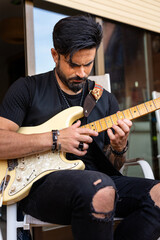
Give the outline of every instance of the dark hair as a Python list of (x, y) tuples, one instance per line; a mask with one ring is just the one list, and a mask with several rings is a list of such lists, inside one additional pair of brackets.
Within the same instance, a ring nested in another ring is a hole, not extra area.
[(84, 49), (89, 49), (94, 47), (97, 49), (99, 46), (101, 42), (102, 38), (102, 28), (100, 24), (95, 22), (95, 21), (91, 16), (77, 15), (79, 16), (75, 16), (67, 17), (62, 19), (57, 23), (56, 24), (53, 31), (53, 41), (54, 47), (58, 53), (63, 55), (66, 56), (70, 55), (70, 59), (72, 58), (73, 54), (79, 50)]

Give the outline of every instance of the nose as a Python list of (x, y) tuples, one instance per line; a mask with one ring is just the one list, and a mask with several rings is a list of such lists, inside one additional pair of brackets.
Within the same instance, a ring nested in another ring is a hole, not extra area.
[(76, 75), (80, 77), (80, 78), (84, 78), (86, 74), (85, 75), (85, 71), (84, 66), (81, 66), (77, 68), (76, 71)]

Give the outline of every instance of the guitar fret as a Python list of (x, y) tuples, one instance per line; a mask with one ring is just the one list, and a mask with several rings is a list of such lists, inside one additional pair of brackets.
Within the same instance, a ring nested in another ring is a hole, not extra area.
[(144, 104), (145, 108), (146, 107), (147, 112), (149, 112), (147, 107), (145, 103)]
[(97, 132), (98, 132), (96, 124), (96, 122), (94, 122), (95, 128)]
[(112, 123), (116, 125), (118, 125), (117, 121), (118, 119), (116, 114), (112, 114), (114, 115), (111, 115)]
[(99, 121), (100, 124), (102, 131), (103, 129), (100, 119)]
[(105, 122), (107, 128), (109, 128), (107, 123), (106, 118), (104, 118)]
[(122, 111), (122, 112), (124, 116), (125, 119), (126, 117), (124, 111)]
[(140, 116), (141, 114), (138, 106), (137, 104), (137, 109), (139, 113)]
[(106, 123), (104, 118), (103, 118), (99, 120), (98, 121), (98, 126), (101, 132), (102, 131), (103, 131), (107, 129)]
[(86, 127), (84, 128), (89, 128), (90, 130), (90, 125), (88, 124), (84, 126)]
[(125, 115), (123, 111), (122, 112), (125, 119)]
[(100, 120), (99, 120), (97, 121), (96, 122), (97, 132), (100, 132), (102, 129), (100, 124)]
[(133, 118), (131, 114), (129, 109), (127, 109), (123, 111), (123, 113), (126, 119), (132, 120), (131, 119)]
[(155, 110), (156, 110), (155, 105), (154, 107), (153, 101), (149, 101), (145, 103), (149, 112), (151, 112)]
[(157, 107), (153, 98), (153, 103), (156, 109), (157, 109)]
[(137, 106), (141, 115), (143, 115), (147, 113), (147, 110), (144, 104), (141, 104)]
[(158, 99), (154, 99), (154, 103), (155, 103), (157, 109), (159, 109), (160, 107), (160, 98), (156, 98)]
[(110, 116), (110, 118), (113, 126), (114, 122), (113, 124), (112, 116)]
[(132, 114), (133, 118), (136, 118), (140, 116), (139, 111), (138, 111), (136, 106), (131, 108), (130, 109), (130, 110)]
[(116, 113), (117, 119), (122, 119), (120, 120), (124, 119), (124, 115), (123, 112), (119, 111)]
[(110, 128), (111, 128), (113, 124), (112, 123), (110, 116), (109, 116), (105, 118), (109, 129)]
[(131, 114), (132, 118), (133, 118), (133, 117), (130, 107), (129, 110)]

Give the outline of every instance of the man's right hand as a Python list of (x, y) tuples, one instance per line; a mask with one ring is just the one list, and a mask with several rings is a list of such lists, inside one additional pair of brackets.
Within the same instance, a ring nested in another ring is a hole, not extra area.
[[(61, 151), (66, 152), (72, 153), (78, 156), (82, 156), (86, 154), (90, 143), (93, 141), (92, 136), (98, 136), (98, 132), (95, 131), (88, 128), (80, 128), (81, 122), (79, 119), (76, 123), (69, 127), (64, 129), (60, 130), (60, 135), (58, 136), (57, 147), (60, 143), (61, 145)], [(79, 150), (78, 148), (81, 141), (83, 144), (83, 150)]]

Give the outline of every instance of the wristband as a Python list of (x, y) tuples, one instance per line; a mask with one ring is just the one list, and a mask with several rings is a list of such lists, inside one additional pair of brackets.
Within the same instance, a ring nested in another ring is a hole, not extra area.
[(57, 130), (52, 130), (52, 138), (53, 140), (52, 149), (53, 154), (57, 148), (57, 140), (59, 135), (59, 131)]
[(119, 156), (125, 154), (123, 153), (127, 152), (128, 148), (128, 140), (127, 143), (124, 149), (121, 151), (120, 152), (113, 149), (111, 145), (110, 146), (111, 152), (114, 154)]

